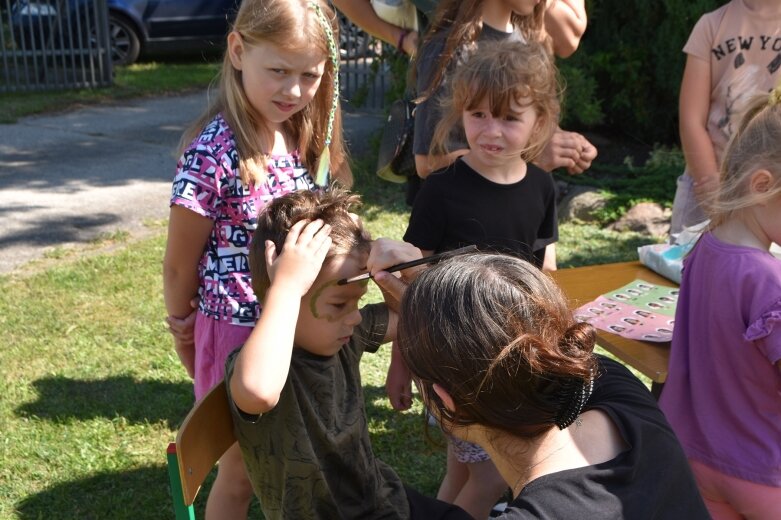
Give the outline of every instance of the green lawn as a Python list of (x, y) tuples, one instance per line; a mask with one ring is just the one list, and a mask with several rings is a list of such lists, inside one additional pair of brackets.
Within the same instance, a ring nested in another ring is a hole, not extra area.
[[(0, 277), (0, 328), (6, 344), (0, 351), (0, 428), (3, 433), (0, 449), (0, 519), (170, 518), (172, 514), (165, 465), (165, 449), (192, 403), (191, 384), (178, 361), (165, 328), (160, 270), (164, 247), (164, 222), (151, 225), (154, 237), (138, 241), (121, 233), (109, 238), (125, 246), (80, 258), (66, 251), (32, 275)], [(363, 366), (371, 434), (378, 455), (398, 470), (405, 482), (427, 493), (434, 493), (445, 467), (442, 448), (425, 439), (421, 405), (406, 413), (394, 413), (384, 396), (384, 377), (388, 359), (388, 351), (366, 357)], [(636, 246), (649, 241), (639, 236), (602, 231), (592, 226), (562, 224), (559, 257), (561, 265), (578, 265), (636, 258)], [(363, 217), (374, 236), (401, 237), (408, 217), (400, 186), (384, 183), (366, 172), (368, 163), (356, 165), (356, 189), (364, 195)], [(367, 302), (380, 298), (376, 289), (367, 296)]]
[(20, 93), (0, 93), (0, 124), (9, 124), (24, 116), (40, 113), (67, 109), (87, 104), (108, 103), (123, 99), (153, 95), (157, 96), (204, 88), (210, 83), (219, 69), (219, 63), (213, 60), (205, 61), (190, 60), (186, 62), (165, 64), (154, 62), (140, 63), (114, 69), (114, 83), (111, 87), (93, 89), (44, 91)]

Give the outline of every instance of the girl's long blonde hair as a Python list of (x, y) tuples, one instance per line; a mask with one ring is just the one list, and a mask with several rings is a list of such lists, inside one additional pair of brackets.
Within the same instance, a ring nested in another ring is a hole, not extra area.
[(558, 124), (561, 91), (556, 67), (549, 52), (540, 43), (526, 43), (516, 40), (509, 40), (482, 47), (455, 71), (451, 85), (451, 95), (443, 101), (443, 117), (437, 125), (432, 140), (430, 156), (448, 155), (450, 135), (453, 129), (463, 129), (463, 112), (476, 109), (483, 100), (487, 100), (491, 114), (495, 117), (503, 117), (509, 113), (512, 100), (521, 105), (528, 102), (535, 111), (537, 118), (533, 132), (520, 158), (529, 163), (538, 157), (553, 134)]
[[(480, 16), (483, 0), (442, 0), (438, 4), (431, 23), (421, 43), (421, 47), (444, 32), (449, 31), (445, 40), (444, 47), (432, 76), (431, 83), (424, 92), (419, 92), (417, 101), (422, 102), (433, 94), (442, 82), (448, 66), (464, 48), (472, 46), (477, 40), (483, 28), (482, 16)], [(513, 27), (520, 32), (527, 41), (544, 43), (552, 51), (550, 39), (546, 34), (544, 28), (544, 17), (547, 1), (541, 1), (535, 6), (532, 15), (524, 16), (513, 13), (511, 19)], [(415, 85), (416, 68), (414, 64), (410, 69), (410, 84)]]
[[(325, 147), (328, 119), (333, 101), (336, 69), (329, 58), (328, 37), (313, 6), (318, 6), (330, 24), (337, 46), (339, 41), (338, 21), (333, 10), (325, 0), (243, 0), (232, 27), (248, 44), (269, 43), (289, 50), (311, 49), (311, 53), (321, 53), (326, 59), (325, 69), (318, 89), (310, 104), (286, 120), (283, 127), (287, 137), (296, 143), (303, 165), (314, 175), (319, 155)], [(180, 153), (198, 136), (206, 124), (220, 112), (234, 133), (239, 159), (239, 174), (243, 183), (250, 185), (266, 179), (267, 151), (262, 149), (260, 142), (273, 142), (273, 137), (268, 131), (261, 115), (253, 109), (242, 87), (241, 72), (233, 67), (227, 48), (220, 73), (216, 79), (219, 89), (217, 95), (206, 110), (185, 132), (180, 142)], [(352, 181), (343, 140), (340, 109), (336, 108), (330, 149), (330, 169), (333, 176), (348, 187)]]
[[(767, 201), (781, 194), (781, 82), (769, 95), (761, 94), (752, 98), (745, 111), (737, 129), (726, 148), (720, 172), (720, 186), (707, 206), (712, 228), (721, 225), (736, 211)], [(761, 195), (753, 192), (750, 188), (750, 178), (757, 170), (766, 170), (772, 174), (774, 181), (771, 187)]]

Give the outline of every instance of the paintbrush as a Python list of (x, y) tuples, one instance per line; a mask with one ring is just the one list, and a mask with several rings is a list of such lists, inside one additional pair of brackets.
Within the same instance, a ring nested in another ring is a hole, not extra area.
[[(442, 259), (466, 253), (477, 251), (477, 246), (471, 245), (465, 247), (425, 257), (415, 260), (394, 265), (382, 270), (391, 273), (399, 271), (416, 266), (421, 265), (435, 263)], [(336, 285), (343, 285), (372, 278), (372, 274), (368, 272), (353, 277), (340, 279)]]

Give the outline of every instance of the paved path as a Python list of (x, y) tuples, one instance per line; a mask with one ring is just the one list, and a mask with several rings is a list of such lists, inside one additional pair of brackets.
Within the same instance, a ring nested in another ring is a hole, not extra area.
[[(205, 106), (207, 94), (200, 92), (181, 96), (135, 100), (117, 105), (89, 107), (60, 114), (22, 118), (16, 124), (0, 126), (0, 273), (9, 273), (57, 246), (78, 244), (121, 229), (135, 234), (144, 229), (144, 222), (167, 217), (171, 182), (176, 158), (174, 154), (179, 138), (185, 127)], [(375, 114), (344, 113), (345, 131), (353, 154), (362, 153), (367, 145), (367, 136), (382, 125), (382, 119)]]

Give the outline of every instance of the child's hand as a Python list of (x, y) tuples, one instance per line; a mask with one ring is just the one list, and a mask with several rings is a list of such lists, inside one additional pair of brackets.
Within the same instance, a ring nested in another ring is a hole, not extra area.
[(199, 302), (199, 298), (197, 297), (191, 300), (190, 305), (193, 310), (191, 313), (183, 318), (178, 318), (174, 316), (170, 315), (165, 319), (168, 326), (169, 332), (173, 335), (176, 340), (183, 342), (194, 342), (194, 326)]
[(182, 341), (174, 335), (175, 350), (179, 358), (186, 370), (190, 378), (194, 378), (195, 347), (193, 341)]
[(266, 240), (265, 247), (266, 263), (270, 280), (272, 285), (284, 284), (291, 291), (302, 296), (308, 291), (320, 272), (324, 260), (331, 246), (331, 240), (330, 236), (331, 226), (318, 219), (314, 221), (299, 221), (290, 228), (283, 246), (282, 253), (278, 254), (274, 243)]
[(569, 174), (580, 174), (590, 168), (591, 164), (597, 157), (597, 148), (587, 140), (583, 135), (576, 133), (572, 133), (579, 142), (579, 149), (580, 151), (573, 167), (566, 168)]
[(558, 168), (565, 168), (571, 174), (577, 174), (581, 173), (590, 167), (591, 163), (597, 156), (597, 149), (584, 137), (577, 133), (557, 129), (545, 147), (541, 155), (533, 162), (538, 166), (547, 171), (552, 171)]
[(395, 410), (402, 411), (409, 409), (412, 405), (412, 389), (411, 385), (412, 379), (411, 374), (399, 352), (395, 340), (392, 346), (392, 352), (391, 361), (388, 369), (385, 386), (387, 395), (392, 406)]

